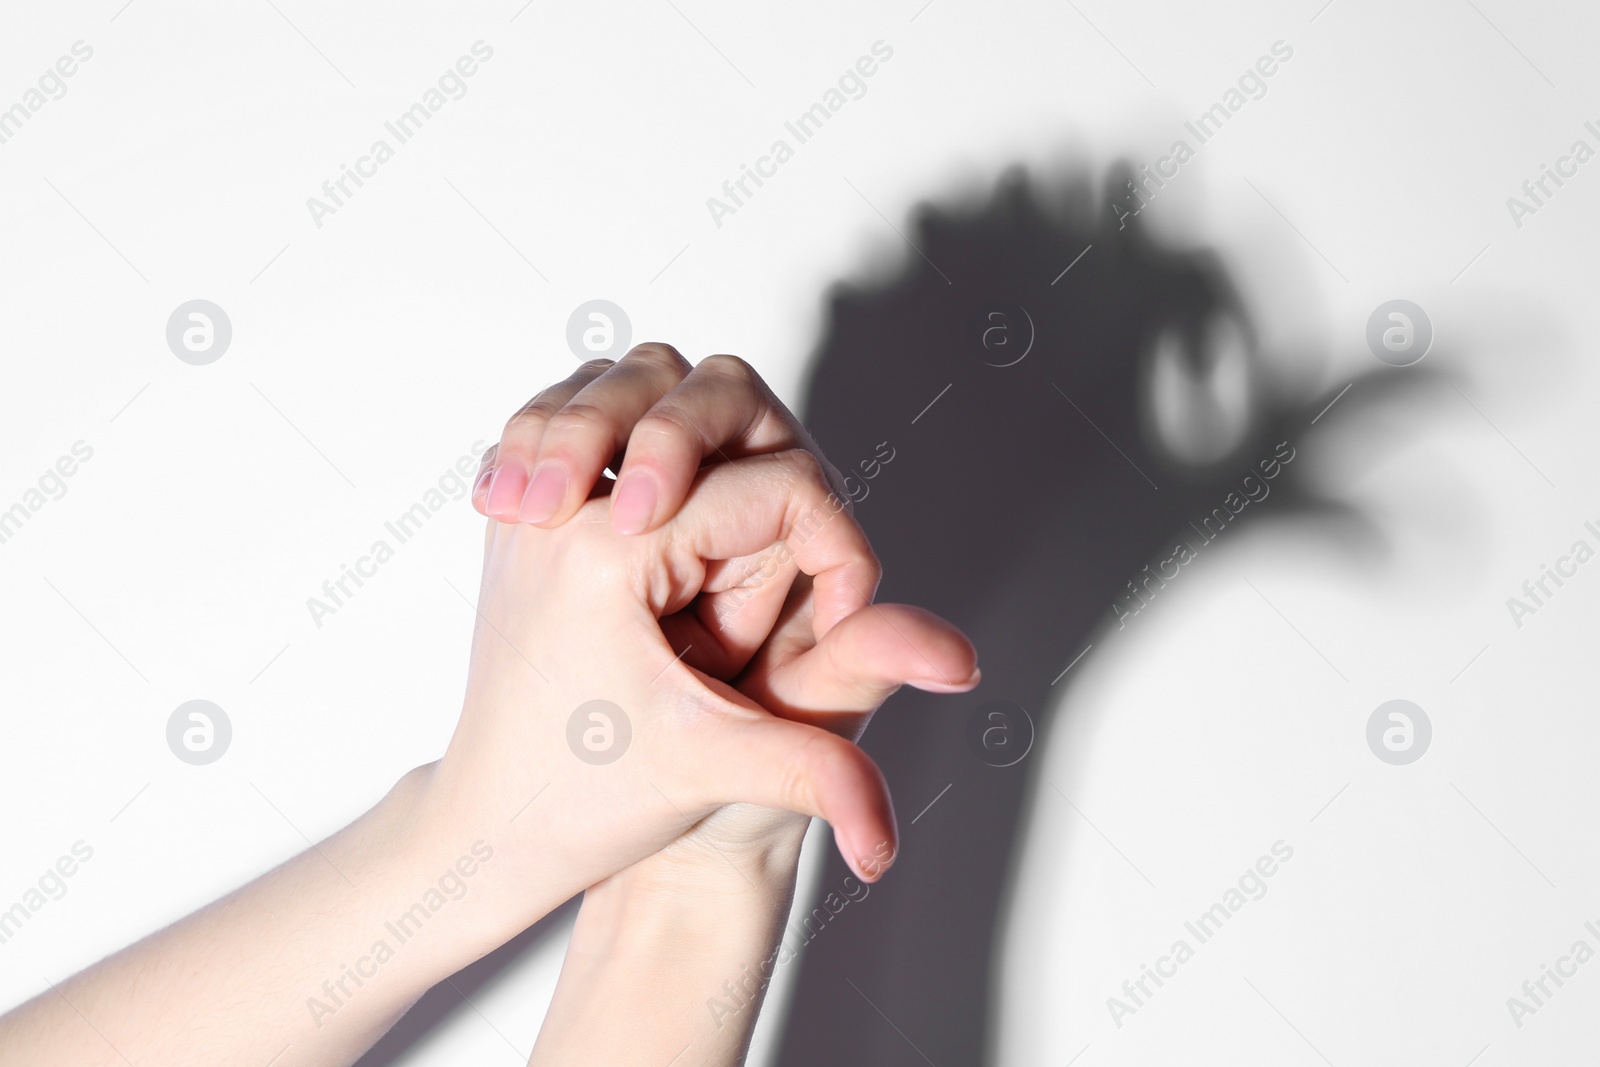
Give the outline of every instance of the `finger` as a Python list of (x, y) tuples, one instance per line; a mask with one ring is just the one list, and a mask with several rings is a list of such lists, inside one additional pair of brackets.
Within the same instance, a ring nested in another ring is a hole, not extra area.
[(660, 627), (673, 649), (682, 650), (684, 662), (715, 678), (728, 679), (740, 674), (771, 633), (799, 572), (791, 561), (780, 570), (769, 561), (782, 550), (774, 545), (766, 554), (734, 560), (708, 561), (701, 589), (686, 609), (660, 618)]
[(480, 469), (474, 480), (471, 498), (472, 506), (481, 514), (487, 516), (487, 502), (490, 482), (496, 466), (496, 459), (499, 449), (499, 443), (497, 442), (487, 449), (480, 459)]
[[(580, 366), (565, 380), (543, 390), (513, 415), (504, 428), (501, 439), (494, 450), (496, 457), (491, 475), (483, 490), (481, 513), (506, 522), (515, 522), (530, 476), (535, 455), (549, 419), (586, 386), (613, 365), (612, 360), (590, 360)], [(474, 507), (479, 506), (479, 495), (474, 492)]]
[(863, 750), (833, 733), (752, 710), (747, 715), (719, 717), (714, 727), (688, 741), (696, 746), (702, 764), (713, 768), (707, 800), (718, 804), (746, 802), (808, 814), (829, 821), (842, 856), (855, 872), (866, 881), (876, 881), (894, 860), (898, 838), (892, 802), (882, 772)]
[(668, 558), (688, 568), (696, 561), (729, 559), (751, 555), (778, 544), (777, 565), (791, 562), (811, 578), (815, 606), (814, 629), (818, 638), (842, 618), (871, 602), (882, 571), (861, 528), (829, 487), (818, 458), (803, 449), (793, 449), (708, 467), (701, 472), (684, 507), (672, 521), (655, 533), (666, 543), (651, 542), (646, 552), (669, 552)]
[(631, 429), (614, 493), (612, 519), (617, 533), (634, 534), (654, 528), (678, 511), (702, 463), (713, 455), (725, 460), (801, 446), (817, 452), (807, 433), (749, 364), (735, 356), (718, 354), (703, 359), (678, 386), (656, 401)]
[(636, 346), (622, 359), (580, 390), (549, 420), (540, 439), (531, 477), (520, 505), (519, 521), (549, 527), (564, 523), (586, 501), (608, 463), (622, 451), (638, 419), (688, 374), (691, 366), (669, 345), (650, 343)]
[(964, 692), (975, 688), (981, 679), (975, 648), (954, 624), (913, 605), (873, 605), (844, 618), (818, 641), (811, 642), (804, 618), (785, 619), (737, 682), (740, 691), (773, 714), (825, 728), (855, 741), (871, 713), (905, 683), (934, 694)]

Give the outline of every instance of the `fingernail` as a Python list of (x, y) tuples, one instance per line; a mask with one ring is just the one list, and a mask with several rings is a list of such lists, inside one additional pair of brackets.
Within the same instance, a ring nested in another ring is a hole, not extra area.
[(472, 491), (470, 495), (475, 498), (483, 491), (494, 475), (496, 468), (492, 467), (486, 467), (480, 474), (474, 484)]
[(874, 850), (871, 857), (857, 857), (857, 867), (859, 872), (870, 881), (878, 881), (897, 858), (896, 850), (887, 842), (881, 842)]
[(646, 529), (653, 516), (659, 497), (658, 485), (653, 474), (643, 470), (634, 470), (627, 473), (618, 483), (612, 492), (612, 521), (615, 532), (625, 535), (636, 534)]
[(970, 691), (980, 683), (982, 677), (981, 670), (975, 668), (966, 680), (952, 682), (946, 679), (917, 679), (909, 680), (908, 684), (920, 690), (932, 693), (958, 693)]
[(547, 521), (558, 511), (566, 496), (567, 476), (563, 465), (556, 461), (548, 460), (536, 467), (521, 502), (519, 516), (520, 522), (536, 524)]
[(490, 516), (506, 521), (515, 521), (518, 508), (527, 485), (527, 473), (525, 467), (512, 460), (495, 468), (490, 484), (485, 509)]

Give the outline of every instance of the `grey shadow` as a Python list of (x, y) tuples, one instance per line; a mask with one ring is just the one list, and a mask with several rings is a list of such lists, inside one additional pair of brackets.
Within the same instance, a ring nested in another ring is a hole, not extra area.
[[(1380, 365), (1348, 385), (1307, 386), (1293, 353), (1262, 353), (1227, 269), (1211, 251), (1166, 249), (1110, 205), (1128, 202), (1129, 171), (1119, 165), (1098, 181), (1086, 174), (1048, 183), (1011, 171), (981, 200), (958, 206), (925, 204), (904, 229), (915, 252), (893, 276), (834, 289), (807, 387), (802, 416), (821, 447), (863, 493), (856, 511), (886, 569), (878, 600), (924, 605), (963, 627), (978, 647), (984, 680), (975, 692), (956, 698), (903, 689), (878, 713), (862, 742), (884, 771), (901, 814), (902, 855), (863, 906), (845, 909), (799, 951), (799, 976), (778, 1059), (782, 1067), (855, 1064), (890, 1067), (983, 1063), (989, 1049), (998, 921), (1016, 854), (1033, 760), (997, 768), (973, 747), (971, 718), (991, 700), (1021, 707), (1043, 731), (1049, 706), (1074, 676), (1052, 686), (1075, 656), (1118, 618), (1113, 603), (1136, 607), (1134, 585), (1227, 496), (1281, 441), (1303, 446), (1320, 411), (1336, 398), (1346, 423), (1379, 400), (1422, 384), (1429, 371)], [(1162, 444), (1145, 414), (1147, 361), (1162, 331), (1177, 338), (1187, 369), (1202, 374), (1215, 356), (1206, 331), (1229, 319), (1243, 334), (1258, 390), (1238, 424), (1236, 445), (1203, 463), (1186, 462)], [(1303, 520), (1357, 551), (1382, 553), (1381, 533), (1352, 508), (1317, 495), (1293, 464), (1283, 467), (1257, 511)], [(831, 849), (821, 887), (838, 887), (850, 872)], [(909, 818), (948, 789), (923, 826), (907, 827)]]

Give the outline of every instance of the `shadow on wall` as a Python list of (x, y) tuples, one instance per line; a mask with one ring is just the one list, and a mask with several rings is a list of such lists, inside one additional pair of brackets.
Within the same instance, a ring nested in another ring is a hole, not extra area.
[[(1283, 462), (1344, 385), (1312, 389), (1304, 359), (1261, 352), (1243, 306), (1217, 256), (1163, 248), (1106, 206), (1126, 202), (1130, 171), (1118, 166), (1100, 197), (1085, 176), (1048, 189), (1018, 171), (1007, 174), (988, 201), (965, 208), (923, 207), (909, 230), (916, 250), (898, 275), (870, 285), (836, 288), (806, 394), (803, 418), (828, 457), (853, 478), (858, 514), (886, 568), (880, 599), (923, 605), (964, 627), (979, 649), (984, 678), (978, 691), (956, 699), (902, 689), (875, 718), (862, 743), (884, 770), (902, 816), (902, 855), (867, 907), (847, 909), (799, 954), (800, 975), (778, 1058), (781, 1066), (977, 1064), (994, 1048), (988, 1015), (1002, 911), (1033, 760), (1002, 767), (1029, 738), (1024, 709), (1035, 724), (1071, 679), (1051, 685), (1101, 630), (1157, 591), (1181, 538), (1201, 547), (1257, 497), (1268, 514), (1309, 518), (1351, 547), (1377, 552), (1382, 538), (1356, 511), (1308, 490), (1301, 466)], [(1421, 367), (1398, 373), (1375, 363), (1340, 399), (1341, 415), (1424, 381)], [(933, 833), (907, 821), (947, 789)], [(832, 854), (821, 886), (838, 886), (850, 872)]]
[[(873, 889), (870, 906), (844, 910), (798, 956), (800, 973), (779, 1056), (781, 1066), (978, 1064), (992, 1046), (988, 1013), (999, 916), (1021, 826), (1030, 760), (1003, 767), (1024, 708), (1041, 729), (1055, 680), (1100, 629), (1140, 606), (1128, 578), (1159, 568), (1181, 537), (1219, 536), (1230, 518), (1222, 513), (1195, 531), (1231, 493), (1249, 497), (1266, 478), (1258, 464), (1303, 441), (1310, 423), (1341, 389), (1311, 390), (1303, 359), (1261, 353), (1241, 302), (1215, 255), (1162, 248), (1105, 206), (1127, 202), (1128, 169), (1113, 168), (1101, 197), (1087, 175), (1046, 187), (1015, 171), (1002, 179), (990, 200), (964, 208), (925, 207), (910, 231), (917, 250), (898, 275), (866, 286), (836, 288), (805, 399), (803, 418), (830, 459), (848, 475), (858, 514), (886, 568), (880, 599), (923, 605), (964, 627), (979, 649), (985, 679), (977, 692), (958, 699), (902, 690), (881, 711), (862, 742), (883, 768), (902, 814), (903, 851), (892, 877)], [(491, 980), (569, 922), (574, 902), (430, 992), (359, 1062), (359, 1067), (391, 1066)], [(1305, 489), (1302, 464), (1274, 469), (1266, 511), (1310, 519), (1351, 547), (1379, 548), (1378, 531), (1353, 510)], [(1418, 367), (1395, 379), (1380, 366), (1339, 398), (1341, 414), (1424, 381)], [(1011, 728), (992, 738), (999, 751), (975, 747), (972, 719), (994, 700), (1013, 710)], [(950, 786), (935, 833), (920, 833), (905, 820)], [(823, 889), (843, 883), (849, 871), (830, 849)]]

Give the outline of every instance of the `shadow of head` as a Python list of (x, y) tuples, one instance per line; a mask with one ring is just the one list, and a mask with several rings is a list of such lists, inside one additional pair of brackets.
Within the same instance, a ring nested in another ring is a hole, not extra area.
[[(1132, 170), (1118, 165), (1099, 183), (1083, 173), (1047, 187), (1014, 170), (978, 203), (918, 208), (906, 237), (912, 249), (894, 274), (833, 289), (802, 412), (819, 445), (848, 477), (846, 487), (886, 569), (880, 599), (922, 604), (963, 626), (978, 647), (985, 682), (965, 698), (939, 698), (905, 689), (882, 710), (863, 741), (911, 812), (951, 789), (935, 833), (911, 831), (897, 869), (845, 931), (806, 943), (781, 1063), (921, 1063), (884, 1017), (912, 1035), (936, 1062), (979, 1063), (985, 1054), (992, 946), (1026, 791), (1027, 761), (1001, 772), (971, 752), (967, 716), (990, 699), (1006, 700), (1039, 716), (1057, 678), (1097, 631), (1144, 609), (1187, 561), (1178, 557), (1266, 518), (1314, 515), (1347, 546), (1380, 545), (1355, 510), (1315, 494), (1296, 462), (1323, 411), (1338, 401), (1342, 417), (1422, 378), (1422, 367), (1400, 372), (1377, 362), (1366, 376), (1315, 386), (1304, 354), (1267, 351), (1219, 255), (1158, 243), (1127, 208)], [(833, 856), (821, 884), (827, 889), (849, 874)]]
[[(894, 277), (835, 287), (804, 402), (804, 418), (824, 450), (854, 481), (859, 515), (888, 566), (886, 596), (933, 595), (935, 607), (976, 610), (1003, 579), (1026, 581), (1041, 600), (1073, 600), (1075, 625), (1036, 635), (1057, 652), (1096, 618), (1175, 534), (1235, 497), (1229, 521), (1272, 495), (1276, 512), (1312, 508), (1353, 521), (1355, 514), (1313, 494), (1287, 470), (1278, 451), (1304, 440), (1314, 419), (1346, 383), (1325, 390), (1307, 387), (1304, 362), (1291, 353), (1266, 353), (1224, 266), (1210, 251), (1169, 249), (1148, 238), (1138, 219), (1113, 208), (1126, 202), (1131, 170), (1118, 165), (1098, 193), (1085, 175), (1046, 191), (1019, 171), (1008, 172), (985, 203), (919, 209), (909, 238), (916, 251)], [(1382, 366), (1340, 399), (1348, 409), (1377, 399)], [(873, 462), (892, 448), (892, 465)]]

